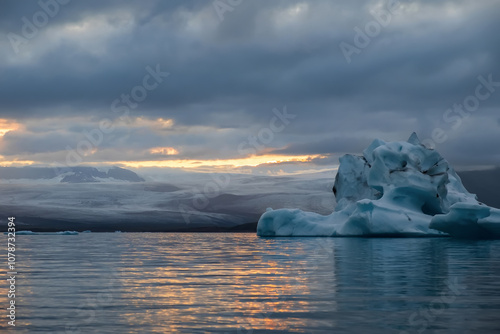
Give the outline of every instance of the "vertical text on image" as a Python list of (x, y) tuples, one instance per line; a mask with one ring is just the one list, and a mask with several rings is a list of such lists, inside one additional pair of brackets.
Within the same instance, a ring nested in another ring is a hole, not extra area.
[(7, 317), (10, 321), (8, 321), (8, 325), (15, 327), (16, 315), (15, 297), (16, 289), (16, 279), (17, 271), (16, 273), (15, 242), (15, 231), (16, 233), (15, 224), (15, 217), (9, 217), (8, 221), (7, 238), (8, 236), (7, 245), (7, 257), (8, 261), (7, 265), (9, 269), (7, 273), (8, 277), (7, 280), (9, 287), (7, 296), (9, 301), (7, 311), (8, 312)]

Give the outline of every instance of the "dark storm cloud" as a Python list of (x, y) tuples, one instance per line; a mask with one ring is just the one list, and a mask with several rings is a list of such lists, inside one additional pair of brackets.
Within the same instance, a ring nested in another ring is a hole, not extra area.
[[(171, 74), (130, 113), (135, 116), (173, 118), (178, 126), (206, 126), (240, 130), (240, 137), (236, 132), (170, 137), (171, 146), (182, 146), (196, 158), (210, 156), (224, 158), (239, 155), (233, 146), (269, 123), (272, 108), (285, 105), (298, 117), (269, 146), (278, 154), (329, 154), (358, 151), (375, 136), (389, 140), (404, 140), (415, 130), (424, 138), (431, 136), (433, 129), (442, 125), (444, 111), (474, 92), (479, 74), (486, 77), (491, 73), (495, 81), (500, 81), (500, 4), (496, 1), (402, 1), (399, 10), (361, 52), (353, 54), (349, 65), (338, 45), (343, 42), (355, 45), (355, 27), (363, 28), (374, 19), (369, 10), (387, 8), (388, 1), (267, 1), (246, 0), (225, 15), (221, 22), (211, 1), (73, 1), (59, 8), (59, 13), (15, 54), (6, 36), (11, 32), (20, 34), (24, 16), (30, 19), (40, 8), (36, 1), (2, 1), (0, 13), (1, 56), (0, 71), (0, 118), (39, 119), (50, 117), (75, 117), (116, 118), (110, 106), (113, 101), (142, 83), (148, 65), (153, 68), (157, 65)], [(481, 122), (469, 135), (486, 149), (474, 153), (474, 159), (500, 165), (500, 157), (492, 158), (487, 152), (495, 138), (481, 133), (481, 127), (496, 122), (500, 105), (500, 87), (481, 105)], [(156, 134), (145, 135), (134, 132), (126, 134), (115, 133), (116, 140), (109, 140), (104, 145), (121, 148), (124, 142), (139, 148), (158, 146), (166, 139)], [(10, 150), (0, 154), (12, 153), (22, 149), (43, 152), (42, 144), (35, 145), (33, 141), (45, 142), (47, 151), (60, 147), (53, 132), (45, 138), (23, 139), (20, 132), (15, 146), (10, 135)], [(454, 157), (459, 157), (457, 146), (442, 146)], [(463, 136), (454, 136), (455, 145), (462, 148)]]

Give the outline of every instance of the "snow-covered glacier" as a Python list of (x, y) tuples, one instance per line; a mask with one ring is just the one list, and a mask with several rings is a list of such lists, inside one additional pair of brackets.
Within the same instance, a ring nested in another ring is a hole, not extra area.
[(267, 210), (259, 220), (257, 230), (258, 236), (399, 236), (403, 237), (424, 236), (449, 236), (475, 238), (500, 238), (500, 211), (477, 201), (477, 197), (466, 190), (457, 174), (444, 158), (436, 150), (425, 148), (414, 132), (407, 142), (387, 142), (377, 139), (363, 152), (362, 156), (345, 155), (340, 158), (340, 163), (333, 190), (338, 201), (334, 212), (327, 216), (295, 209)]

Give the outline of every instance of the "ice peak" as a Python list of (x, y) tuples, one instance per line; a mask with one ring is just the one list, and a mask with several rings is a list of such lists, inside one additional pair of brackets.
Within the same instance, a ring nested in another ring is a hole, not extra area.
[(407, 142), (410, 143), (414, 145), (422, 145), (422, 144), (416, 132), (413, 132), (409, 138)]

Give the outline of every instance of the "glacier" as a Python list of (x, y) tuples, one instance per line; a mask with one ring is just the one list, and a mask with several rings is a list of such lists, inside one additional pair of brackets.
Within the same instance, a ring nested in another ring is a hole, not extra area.
[[(74, 183), (61, 181), (62, 176), (45, 179), (45, 174), (22, 175), (3, 173), (0, 167), (0, 224), (7, 223), (6, 217), (15, 216), (17, 230), (30, 230), (34, 232), (51, 232), (71, 230), (80, 231), (90, 230), (94, 232), (113, 232), (117, 230), (124, 232), (229, 231), (256, 231), (257, 221), (268, 206), (280, 208), (293, 207), (320, 213), (325, 215), (331, 213), (335, 200), (334, 193), (329, 191), (333, 185), (334, 171), (289, 176), (240, 174), (213, 174), (159, 169), (154, 173), (144, 174), (142, 170), (140, 176), (145, 178), (146, 182), (118, 181), (113, 178), (102, 179), (98, 176), (94, 178), (100, 182)], [(214, 183), (214, 180), (225, 180), (224, 183)], [(20, 167), (24, 174), (26, 167)], [(215, 189), (211, 184), (221, 186)]]
[(333, 189), (337, 202), (334, 212), (326, 216), (320, 214), (293, 209), (267, 210), (258, 221), (257, 235), (265, 237), (313, 236), (429, 237), (450, 236), (464, 238), (500, 238), (500, 210), (486, 205), (478, 201), (477, 197), (466, 190), (457, 174), (449, 164), (436, 150), (425, 147), (414, 132), (406, 142), (388, 142), (378, 139), (374, 140), (363, 152), (361, 156), (347, 154), (341, 157)]

